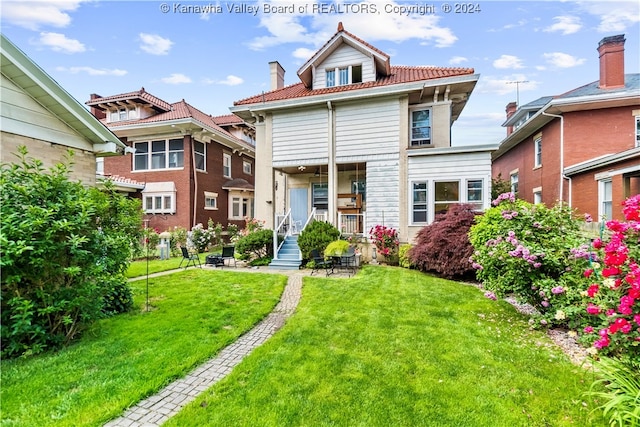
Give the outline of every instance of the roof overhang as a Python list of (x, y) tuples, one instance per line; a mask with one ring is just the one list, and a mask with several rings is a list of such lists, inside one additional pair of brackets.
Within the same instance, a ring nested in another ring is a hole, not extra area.
[[(621, 152), (598, 157), (594, 159), (567, 167), (564, 170), (564, 174), (568, 176), (573, 176), (582, 173), (608, 166), (614, 165), (621, 162), (636, 159), (640, 160), (640, 147), (637, 147)], [(640, 170), (640, 163), (636, 166), (635, 170)]]
[[(93, 145), (93, 152), (100, 156), (122, 154), (126, 145), (120, 141), (117, 136), (108, 129), (81, 104), (67, 92), (54, 80), (10, 41), (4, 35), (0, 34), (1, 71), (4, 76), (22, 89), (37, 102)], [(51, 141), (57, 143), (61, 141)]]
[[(464, 99), (460, 98), (458, 105), (464, 105), (469, 95), (474, 88), (479, 78), (479, 74), (469, 74), (465, 75), (424, 80), (413, 82), (365, 88), (333, 93), (328, 93), (267, 102), (261, 102), (230, 107), (230, 111), (246, 120), (252, 120), (254, 116), (278, 110), (308, 107), (328, 103), (355, 101), (370, 98), (406, 94), (413, 92), (424, 93), (429, 91), (433, 93), (436, 87), (443, 87), (450, 86), (455, 88), (451, 93), (463, 93), (467, 95)], [(420, 96), (424, 98), (424, 102), (428, 102), (428, 97)], [(464, 88), (459, 90), (454, 87)]]
[(181, 118), (183, 119), (167, 120), (154, 122), (116, 125), (112, 125), (112, 129), (119, 137), (125, 137), (129, 140), (133, 141), (163, 135), (192, 135), (198, 140), (205, 143), (216, 142), (221, 144), (241, 154), (245, 154), (251, 157), (255, 157), (255, 148), (249, 144), (227, 133), (192, 118)]

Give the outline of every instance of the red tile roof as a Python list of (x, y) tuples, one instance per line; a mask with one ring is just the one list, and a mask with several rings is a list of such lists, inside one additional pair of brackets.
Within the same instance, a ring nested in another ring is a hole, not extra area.
[(303, 83), (299, 83), (234, 102), (234, 105), (243, 105), (263, 102), (267, 102), (299, 98), (318, 95), (345, 92), (361, 89), (379, 87), (442, 78), (474, 74), (474, 68), (442, 67), (406, 66), (391, 66), (391, 71), (390, 75), (380, 78), (375, 81), (355, 84), (315, 89), (306, 88)]
[(141, 103), (146, 103), (150, 104), (158, 110), (165, 111), (170, 110), (171, 106), (169, 103), (145, 91), (144, 86), (140, 90), (106, 97), (97, 97), (86, 102), (85, 105), (93, 106), (100, 109), (105, 109), (99, 104), (103, 104), (113, 102), (130, 100), (131, 101)]
[(229, 115), (215, 116), (213, 117), (213, 121), (220, 126), (231, 125), (236, 124), (240, 124), (244, 123), (243, 119), (238, 116), (234, 114), (227, 114)]

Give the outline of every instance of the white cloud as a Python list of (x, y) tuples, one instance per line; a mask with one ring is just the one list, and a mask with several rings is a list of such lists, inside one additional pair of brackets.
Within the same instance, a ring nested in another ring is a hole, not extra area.
[(598, 32), (604, 33), (621, 32), (634, 25), (640, 22), (640, 7), (637, 1), (620, 1), (592, 2), (588, 1), (579, 3), (584, 10), (600, 19), (600, 23), (597, 28)]
[(569, 68), (577, 66), (583, 64), (586, 60), (582, 58), (577, 58), (568, 54), (560, 52), (553, 52), (551, 53), (544, 53), (543, 56), (549, 64), (559, 68)]
[(464, 62), (468, 62), (468, 58), (460, 56), (454, 56), (449, 60), (449, 64), (454, 65), (458, 65)]
[(181, 84), (190, 83), (193, 81), (189, 77), (183, 74), (179, 73), (174, 73), (167, 77), (161, 78), (161, 82), (168, 84)]
[(524, 74), (514, 74), (500, 77), (494, 76), (487, 76), (479, 81), (476, 90), (480, 93), (487, 93), (497, 95), (506, 95), (512, 93), (536, 90), (540, 83), (534, 80), (529, 80)]
[(42, 26), (65, 27), (71, 23), (71, 16), (66, 12), (71, 12), (75, 11), (83, 0), (35, 0), (27, 1), (22, 0), (18, 1), (2, 1), (2, 12), (3, 20), (30, 30), (38, 31)]
[(304, 48), (301, 47), (294, 50), (292, 54), (293, 57), (306, 61), (312, 57), (315, 53), (316, 51), (312, 49)]
[(42, 32), (40, 35), (39, 44), (50, 47), (53, 51), (67, 53), (80, 53), (86, 50), (85, 46), (77, 40), (68, 38), (63, 34), (51, 32)]
[(510, 55), (501, 55), (501, 57), (493, 61), (493, 66), (498, 69), (516, 69), (525, 68), (522, 64), (522, 60), (516, 56)]
[(218, 84), (232, 86), (240, 85), (240, 84), (244, 83), (244, 80), (240, 77), (233, 75), (228, 75), (224, 80), (206, 79), (202, 80), (206, 84)]
[(139, 38), (142, 43), (140, 47), (142, 50), (150, 54), (157, 55), (167, 55), (173, 43), (171, 40), (162, 37), (158, 35), (145, 33), (140, 33)]
[(581, 21), (579, 17), (564, 15), (566, 16), (557, 16), (552, 19), (556, 22), (554, 24), (544, 29), (545, 32), (560, 32), (564, 35), (572, 34), (578, 32), (582, 27)]
[[(412, 6), (401, 2), (395, 3), (391, 1), (375, 0), (375, 1), (355, 3), (322, 3), (325, 7), (341, 8), (340, 19), (344, 26), (345, 30), (367, 41), (384, 40), (399, 42), (411, 39), (417, 39), (437, 47), (445, 47), (453, 45), (457, 40), (451, 29), (439, 25), (440, 17), (429, 13), (400, 13), (388, 12), (386, 8), (394, 8)], [(314, 7), (319, 7), (320, 3), (304, 1), (300, 2), (277, 2), (282, 5), (294, 4), (295, 8), (307, 7), (308, 13), (284, 14), (260, 14), (260, 26), (265, 28), (270, 34), (253, 39), (249, 44), (250, 49), (259, 50), (287, 43), (306, 43), (319, 47), (336, 32), (336, 15), (331, 13), (313, 13)], [(303, 19), (309, 29), (302, 24)]]
[(68, 67), (70, 68), (62, 67), (57, 67), (56, 69), (57, 71), (68, 72), (72, 74), (85, 73), (92, 76), (123, 76), (129, 73), (125, 70), (117, 69), (99, 69), (91, 67), (85, 66), (79, 66), (75, 67)]

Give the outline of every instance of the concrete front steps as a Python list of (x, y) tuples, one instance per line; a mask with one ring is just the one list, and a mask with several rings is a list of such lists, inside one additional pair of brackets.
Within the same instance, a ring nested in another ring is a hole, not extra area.
[(287, 236), (283, 244), (278, 253), (277, 259), (274, 258), (269, 265), (270, 268), (283, 270), (298, 270), (302, 263), (299, 247), (297, 243), (297, 236)]

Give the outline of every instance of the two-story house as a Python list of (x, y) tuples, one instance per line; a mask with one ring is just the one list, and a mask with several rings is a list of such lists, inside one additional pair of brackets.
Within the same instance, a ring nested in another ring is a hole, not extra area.
[(470, 202), (482, 209), (490, 205), (491, 146), (452, 147), (450, 129), (463, 109), (479, 78), (473, 69), (423, 66), (391, 66), (390, 56), (344, 29), (340, 22), (336, 33), (296, 72), (300, 82), (284, 86), (284, 70), (277, 61), (270, 64), (272, 90), (234, 103), (230, 111), (256, 126), (256, 216), (273, 228), (287, 212), (292, 216), (292, 224), (306, 224), (312, 215), (328, 220), (344, 232), (368, 235), (370, 228), (378, 224), (396, 228), (402, 241), (410, 241), (420, 228), (432, 222), (437, 213), (445, 211), (451, 204)]
[(640, 193), (640, 74), (624, 74), (624, 35), (603, 38), (598, 45), (600, 75), (598, 80), (556, 96), (543, 97), (518, 108), (511, 102), (507, 107), (507, 135), (493, 155), (493, 177), (500, 175), (511, 182), (513, 191), (523, 200), (550, 205), (562, 201), (581, 213), (588, 213), (594, 218), (621, 219), (622, 215), (620, 205), (625, 198)]
[(254, 203), (254, 148), (251, 129), (244, 130), (240, 119), (225, 116), (219, 119), (224, 127), (236, 127), (242, 138), (235, 136), (216, 123), (215, 119), (182, 100), (174, 103), (169, 103), (147, 92), (143, 88), (137, 91), (105, 97), (93, 94), (87, 103), (93, 113), (135, 153), (131, 157), (105, 159), (103, 170), (105, 176), (118, 176), (118, 182), (133, 182), (143, 186), (140, 195), (145, 216), (150, 227), (163, 231), (179, 225), (188, 229), (199, 223), (206, 225), (210, 218), (216, 223), (244, 225), (244, 217), (253, 217)]
[(96, 159), (100, 156), (120, 155), (124, 153), (125, 145), (54, 80), (6, 37), (0, 34), (0, 144), (0, 161), (7, 164), (16, 161), (19, 146), (27, 146), (28, 156), (42, 161), (44, 167), (48, 168), (66, 160), (68, 150), (72, 150), (74, 154), (70, 178), (81, 181), (86, 185), (96, 185)]

